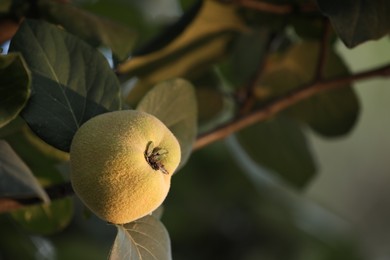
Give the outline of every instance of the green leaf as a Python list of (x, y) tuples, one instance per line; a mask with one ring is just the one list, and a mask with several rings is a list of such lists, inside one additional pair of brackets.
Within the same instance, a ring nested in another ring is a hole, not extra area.
[(157, 117), (169, 128), (179, 141), (181, 149), (181, 158), (180, 167), (184, 165), (188, 159), (191, 153), (193, 144), (197, 134), (197, 105), (195, 92), (192, 86), (189, 82), (182, 79), (175, 79), (163, 82), (157, 85), (145, 95), (137, 107), (137, 110), (144, 111)]
[(1, 82), (0, 89), (0, 128), (12, 121), (18, 115), (25, 105), (30, 95), (30, 91), (31, 77), (30, 72), (22, 56), (18, 52), (4, 56), (0, 56), (0, 78)]
[(118, 230), (117, 236), (114, 242), (110, 255), (110, 260), (123, 260), (127, 259), (138, 260), (154, 259), (163, 260), (172, 260), (169, 234), (163, 224), (153, 216), (149, 215), (133, 222), (121, 226), (117, 226)]
[(44, 0), (39, 2), (40, 11), (45, 18), (50, 22), (62, 25), (68, 31), (86, 41), (93, 46), (96, 47), (104, 45), (112, 49), (113, 54), (117, 59), (122, 60), (126, 59), (129, 55), (134, 45), (136, 37), (136, 33), (125, 26), (108, 19), (93, 14), (78, 8), (70, 4)]
[(335, 30), (347, 47), (352, 48), (359, 44), (369, 40), (377, 39), (389, 33), (390, 27), (390, 1), (385, 1), (347, 0), (342, 2), (335, 0), (316, 0), (322, 12), (326, 14), (330, 19)]
[(31, 206), (26, 207), (10, 213), (14, 220), (23, 228), (27, 231), (37, 234), (48, 235), (62, 230), (67, 227), (71, 220), (73, 216), (73, 202), (69, 197), (64, 199), (54, 200), (49, 203), (51, 204), (46, 204)]
[[(294, 117), (306, 123), (319, 134), (329, 137), (344, 135), (349, 132), (354, 126), (357, 120), (359, 113), (359, 104), (357, 96), (351, 86), (347, 85), (338, 89), (325, 92), (307, 99), (293, 106), (287, 110)], [(304, 41), (293, 46), (281, 57), (274, 57), (269, 60), (264, 71), (264, 75), (261, 81), (261, 85), (257, 88), (259, 99), (265, 99), (281, 95), (290, 90), (309, 83), (314, 79), (315, 69), (317, 65), (319, 47), (319, 43), (315, 41)], [(349, 73), (348, 69), (342, 60), (333, 50), (329, 50), (323, 73), (326, 78), (348, 75)], [(263, 92), (264, 97), (260, 96)]]
[(316, 166), (306, 139), (299, 124), (290, 119), (282, 117), (278, 117), (266, 122), (256, 124), (241, 131), (236, 134), (238, 140), (244, 149), (253, 160), (261, 166), (276, 172), (280, 177), (294, 186), (301, 187), (305, 185), (313, 176), (316, 170)]
[(46, 193), (37, 180), (29, 168), (20, 158), (6, 141), (0, 139), (0, 181), (0, 195), (7, 197), (17, 197), (15, 198), (26, 196), (36, 195), (40, 198), (45, 202), (49, 202), (50, 200)]
[(64, 151), (69, 151), (69, 147), (74, 134), (80, 125), (92, 117), (110, 110), (120, 110), (120, 88), (118, 80), (105, 59), (100, 53), (79, 39), (54, 26), (44, 22), (29, 20), (25, 20), (11, 42), (10, 51), (20, 51), (23, 55), (32, 72), (32, 95), (22, 114), (33, 131), (41, 138), (51, 145)]

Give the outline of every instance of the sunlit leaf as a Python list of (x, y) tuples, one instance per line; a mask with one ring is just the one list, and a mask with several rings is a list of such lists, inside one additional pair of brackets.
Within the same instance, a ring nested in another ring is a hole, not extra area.
[[(328, 137), (344, 135), (349, 132), (355, 125), (359, 112), (359, 104), (356, 93), (351, 86), (347, 85), (337, 89), (322, 93), (307, 99), (291, 107), (288, 112), (296, 118), (305, 122), (316, 132)], [(262, 100), (281, 95), (290, 90), (311, 82), (315, 76), (315, 70), (317, 66), (319, 47), (319, 43), (315, 41), (304, 41), (293, 46), (283, 56), (270, 58), (264, 71), (264, 75), (261, 81), (261, 85), (257, 88), (258, 98)], [(325, 78), (335, 77), (349, 74), (348, 69), (342, 60), (333, 50), (329, 50), (323, 73)]]
[(30, 95), (30, 90), (31, 78), (29, 70), (26, 65), (23, 58), (20, 54), (14, 53), (4, 56), (0, 56), (0, 82), (1, 80), (0, 89), (0, 128), (7, 124), (14, 119), (15, 119), (25, 105)]
[(384, 1), (348, 0), (342, 2), (335, 0), (316, 0), (322, 12), (326, 14), (330, 19), (335, 30), (346, 45), (351, 48), (363, 42), (370, 40), (377, 39), (389, 33), (390, 29), (390, 1)]
[(25, 163), (24, 163), (7, 142), (3, 140), (0, 140), (0, 196), (10, 197), (12, 196), (16, 197), (22, 197), (28, 195), (36, 195), (40, 197), (44, 202), (49, 202), (49, 198), (39, 183)]
[(295, 186), (300, 187), (304, 186), (315, 174), (316, 166), (306, 139), (299, 124), (290, 119), (282, 117), (278, 117), (266, 122), (256, 124), (241, 131), (236, 134), (238, 140), (244, 149), (253, 160), (261, 166), (270, 169), (282, 178), (282, 179)]
[(117, 236), (114, 242), (110, 255), (110, 260), (123, 260), (127, 259), (138, 260), (172, 260), (169, 234), (162, 223), (154, 217), (149, 215), (133, 222), (121, 226), (117, 226), (118, 230)]
[(24, 118), (35, 133), (49, 144), (64, 151), (68, 151), (73, 136), (81, 124), (92, 117), (110, 110), (120, 110), (120, 88), (117, 78), (102, 55), (93, 48), (77, 38), (54, 26), (41, 21), (25, 20), (11, 42), (10, 51), (20, 51), (23, 55), (32, 72), (32, 94), (22, 114)]
[(49, 0), (39, 1), (40, 10), (42, 14), (48, 21), (62, 25), (67, 30), (96, 47), (100, 45), (104, 45), (112, 49), (114, 55), (120, 60), (127, 58), (134, 45), (136, 36), (135, 32), (124, 26), (111, 20), (98, 16), (78, 8), (73, 5), (66, 3), (62, 3)]
[(136, 76), (140, 80), (128, 96), (127, 101), (130, 105), (136, 104), (149, 89), (157, 83), (166, 80), (177, 77), (189, 77), (198, 75), (207, 69), (227, 52), (228, 45), (236, 33), (241, 32), (245, 30), (245, 26), (237, 14), (236, 6), (216, 1), (204, 1), (197, 15), (193, 20), (178, 37), (162, 48), (156, 51), (147, 54), (134, 57), (125, 62), (118, 67), (118, 73), (125, 74), (129, 77)]
[(193, 144), (195, 140), (197, 132), (197, 106), (195, 92), (191, 84), (183, 79), (173, 79), (175, 80), (166, 81), (156, 85), (153, 89), (148, 92), (138, 105), (137, 110), (143, 111), (153, 115), (160, 119), (173, 133), (179, 141), (181, 148), (181, 161), (180, 166), (184, 165), (191, 153)]

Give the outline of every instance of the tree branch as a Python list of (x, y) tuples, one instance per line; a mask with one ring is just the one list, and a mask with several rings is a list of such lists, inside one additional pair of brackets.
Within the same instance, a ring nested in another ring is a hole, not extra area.
[(214, 130), (199, 136), (194, 146), (194, 150), (199, 149), (213, 142), (223, 139), (228, 136), (253, 124), (264, 121), (274, 116), (285, 109), (303, 100), (323, 91), (334, 89), (347, 85), (352, 82), (379, 76), (385, 77), (390, 76), (390, 63), (388, 65), (374, 69), (352, 75), (351, 75), (318, 81), (313, 83), (291, 91), (284, 95), (277, 98), (261, 108), (243, 117), (236, 119), (231, 122), (221, 126)]

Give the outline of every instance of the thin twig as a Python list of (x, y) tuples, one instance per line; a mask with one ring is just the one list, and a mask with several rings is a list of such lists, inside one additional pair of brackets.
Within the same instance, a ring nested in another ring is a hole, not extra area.
[(390, 76), (390, 63), (388, 65), (352, 75), (319, 81), (302, 87), (291, 91), (288, 93), (272, 101), (263, 107), (243, 117), (237, 119), (203, 135), (199, 136), (194, 146), (194, 151), (216, 141), (223, 139), (228, 136), (253, 124), (267, 120), (283, 110), (295, 104), (320, 92), (333, 89), (347, 85), (352, 82), (359, 80), (367, 79), (378, 76), (384, 76), (382, 77)]

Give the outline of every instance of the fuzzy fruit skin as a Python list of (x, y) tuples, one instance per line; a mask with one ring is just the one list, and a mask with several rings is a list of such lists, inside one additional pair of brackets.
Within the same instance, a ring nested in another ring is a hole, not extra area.
[[(76, 133), (72, 142), (70, 150), (71, 182), (75, 192), (89, 209), (102, 219), (115, 224), (121, 224), (128, 223), (149, 214), (162, 204), (169, 190), (171, 177), (180, 162), (180, 146), (176, 138), (162, 122), (150, 114), (134, 110), (125, 110), (106, 113), (92, 118), (82, 125)], [(165, 149), (169, 152), (161, 161), (169, 174), (164, 174), (159, 170), (154, 170), (145, 159), (144, 154), (149, 141), (153, 142), (154, 146)]]

